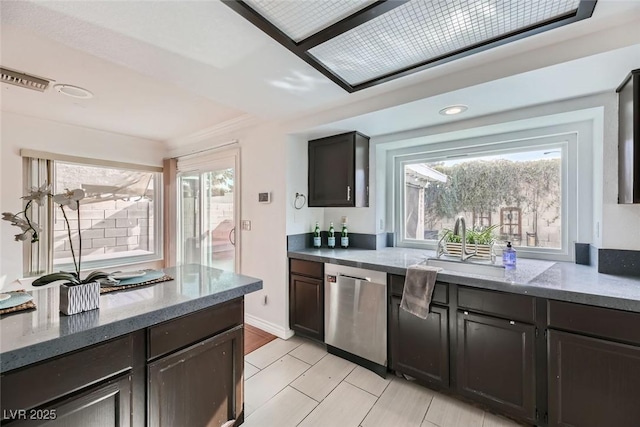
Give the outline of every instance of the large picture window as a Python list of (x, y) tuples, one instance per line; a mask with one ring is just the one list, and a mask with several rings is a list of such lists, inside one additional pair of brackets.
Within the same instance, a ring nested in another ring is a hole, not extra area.
[[(86, 195), (80, 206), (80, 231), (82, 238), (82, 257), (87, 266), (93, 261), (105, 264), (115, 264), (124, 259), (147, 258), (157, 253), (159, 248), (157, 226), (159, 210), (157, 203), (160, 173), (62, 162), (54, 162), (55, 193), (60, 193), (66, 189), (83, 189)], [(72, 263), (68, 234), (60, 209), (54, 209), (53, 258), (54, 268), (63, 267)], [(71, 217), (69, 221), (72, 232), (72, 239), (78, 239), (78, 219)]]
[(26, 246), (24, 272), (27, 276), (73, 269), (72, 242), (76, 257), (80, 249), (79, 240), (82, 239), (82, 270), (121, 266), (135, 263), (162, 260), (162, 167), (157, 167), (75, 157), (22, 149), (26, 171), (26, 188), (39, 187), (46, 183), (50, 185), (53, 194), (59, 194), (67, 190), (83, 189), (85, 195), (80, 202), (80, 210), (65, 209), (70, 224), (68, 230), (61, 208), (50, 200), (33, 211), (33, 218), (41, 229), (39, 241)]
[(453, 229), (456, 217), (463, 216), (467, 221), (467, 227), (480, 231), (492, 226), (498, 244), (508, 241), (524, 250), (532, 250), (539, 253), (549, 251), (560, 253), (566, 252), (567, 232), (563, 229), (566, 218), (568, 198), (566, 192), (567, 145), (561, 142), (553, 145), (525, 146), (518, 147), (497, 144), (483, 151), (480, 147), (466, 151), (464, 155), (441, 153), (414, 155), (396, 159), (400, 184), (397, 188), (397, 229), (401, 232), (397, 242), (399, 246), (434, 248), (438, 238), (444, 231)]

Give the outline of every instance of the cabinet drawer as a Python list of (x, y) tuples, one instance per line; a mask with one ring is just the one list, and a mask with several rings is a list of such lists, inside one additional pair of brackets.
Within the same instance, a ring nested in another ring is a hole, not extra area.
[(494, 291), (476, 289), (464, 287), (458, 287), (458, 307), (465, 308), (478, 312), (496, 315), (504, 318), (528, 322), (532, 323), (535, 322), (535, 298), (527, 296)]
[(580, 304), (548, 300), (548, 327), (578, 332), (640, 345), (640, 329), (636, 326), (640, 324), (640, 313), (619, 311), (619, 310), (588, 306)]
[(171, 352), (197, 342), (238, 325), (243, 324), (243, 299), (240, 298), (175, 319), (148, 328), (148, 360)]
[[(1, 406), (7, 410), (28, 409), (36, 407), (82, 389), (86, 387), (131, 369), (134, 362), (134, 334), (130, 334), (123, 337), (115, 339), (32, 365), (3, 374), (0, 381), (1, 393)], [(142, 341), (142, 336), (138, 336), (138, 343)]]
[[(448, 304), (448, 288), (446, 283), (436, 282), (436, 284), (432, 296), (432, 302), (443, 304)], [(390, 285), (391, 295), (396, 296), (402, 297), (404, 288), (405, 276), (393, 275), (389, 275), (390, 280), (389, 281)]]
[(296, 259), (290, 259), (290, 273), (299, 274), (319, 279), (323, 279), (324, 269), (324, 264), (317, 262), (300, 260)]

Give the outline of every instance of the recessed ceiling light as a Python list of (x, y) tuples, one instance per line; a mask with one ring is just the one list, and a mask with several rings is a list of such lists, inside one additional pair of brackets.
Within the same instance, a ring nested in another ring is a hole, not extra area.
[(93, 97), (93, 93), (83, 88), (71, 85), (63, 84), (54, 84), (54, 89), (58, 92), (71, 97), (77, 98), (88, 99)]
[(440, 115), (454, 115), (459, 114), (466, 111), (468, 107), (464, 105), (452, 105), (454, 106), (449, 106), (439, 111)]

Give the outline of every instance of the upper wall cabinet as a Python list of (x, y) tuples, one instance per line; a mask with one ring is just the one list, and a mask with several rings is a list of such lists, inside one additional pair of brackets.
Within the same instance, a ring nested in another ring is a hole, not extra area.
[(357, 132), (347, 133), (309, 141), (309, 172), (308, 176), (309, 194), (308, 207), (369, 207), (369, 137)]
[(617, 90), (619, 98), (619, 203), (623, 204), (630, 203), (640, 203), (640, 68), (631, 72)]

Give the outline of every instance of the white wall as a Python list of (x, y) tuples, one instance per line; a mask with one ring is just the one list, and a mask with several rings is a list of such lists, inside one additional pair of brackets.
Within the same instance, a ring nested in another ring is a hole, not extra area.
[[(294, 207), (295, 193), (301, 193), (308, 198), (308, 144), (306, 136), (296, 135), (287, 135), (286, 170), (286, 195), (285, 199), (286, 207), (286, 234), (291, 235), (311, 232), (316, 221), (320, 223), (321, 227), (325, 227), (325, 208), (308, 208), (308, 199), (299, 210)], [(298, 199), (298, 207), (302, 206), (302, 199)]]
[[(25, 148), (69, 155), (157, 166), (162, 166), (162, 159), (165, 155), (164, 145), (160, 142), (49, 121), (15, 114), (3, 111), (1, 116), (0, 145), (0, 212), (9, 212), (16, 213), (22, 209), (21, 197), (26, 190), (23, 185), (22, 159), (19, 154), (21, 149)], [(22, 277), (22, 245), (12, 239), (17, 230), (6, 221), (0, 221), (0, 289)]]

